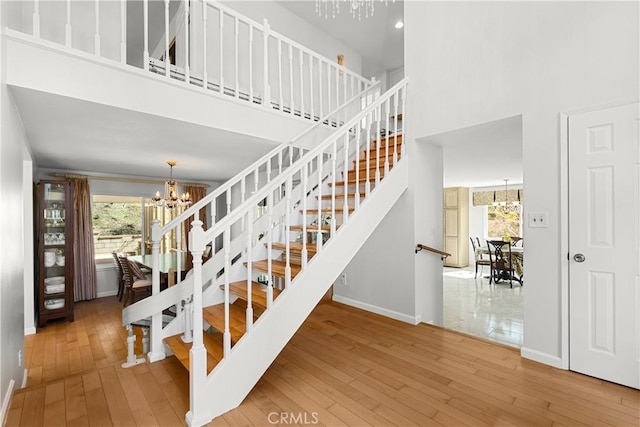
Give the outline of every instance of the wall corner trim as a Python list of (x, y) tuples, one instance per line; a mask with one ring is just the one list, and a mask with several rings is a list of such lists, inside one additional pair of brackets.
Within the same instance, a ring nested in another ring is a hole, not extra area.
[(347, 305), (367, 311), (387, 317), (407, 323), (414, 325), (421, 323), (421, 316), (413, 316), (391, 310), (381, 307), (373, 305), (334, 294), (332, 298), (333, 301)]
[(541, 363), (547, 365), (560, 369), (566, 370), (567, 368), (563, 366), (561, 357), (545, 353), (525, 347), (521, 348), (521, 357)]
[(36, 334), (37, 331), (36, 330), (35, 326), (30, 326), (32, 327), (26, 327), (24, 331), (24, 335), (26, 336)]
[(8, 386), (7, 390), (2, 401), (2, 406), (0, 414), (0, 421), (1, 421), (0, 425), (4, 426), (13, 395), (14, 385), (15, 387), (15, 380), (11, 379)]

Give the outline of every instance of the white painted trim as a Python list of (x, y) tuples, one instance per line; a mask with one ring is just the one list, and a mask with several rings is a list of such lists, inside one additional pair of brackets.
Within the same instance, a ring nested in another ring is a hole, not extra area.
[(20, 388), (25, 388), (27, 384), (28, 378), (28, 369), (25, 368), (24, 370), (22, 383)]
[(33, 325), (33, 327), (26, 327), (24, 331), (24, 335), (26, 336), (36, 334), (36, 329)]
[(568, 190), (569, 186), (568, 153), (568, 126), (569, 114), (562, 112), (559, 118), (560, 121), (559, 126), (559, 147), (560, 151), (559, 156), (560, 169), (559, 174), (560, 188), (559, 219), (560, 253), (561, 256), (559, 273), (560, 293), (560, 326), (561, 330), (560, 345), (560, 355), (561, 367), (564, 369), (569, 369), (569, 266), (568, 258), (569, 254), (569, 201)]
[(413, 316), (391, 310), (381, 307), (348, 298), (334, 294), (332, 298), (333, 301), (347, 305), (367, 311), (387, 317), (407, 323), (415, 325), (421, 323), (421, 316)]
[(521, 357), (551, 366), (560, 369), (565, 369), (562, 365), (562, 360), (560, 357), (535, 350), (524, 347), (521, 350)]
[(1, 424), (0, 425), (4, 426), (12, 398), (15, 381), (11, 379), (8, 386), (7, 391), (2, 402), (2, 407), (0, 415)]

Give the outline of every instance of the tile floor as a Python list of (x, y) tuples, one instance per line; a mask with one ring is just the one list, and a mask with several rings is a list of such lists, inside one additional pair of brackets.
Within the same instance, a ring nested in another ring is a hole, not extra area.
[[(511, 289), (507, 281), (489, 285), (489, 278), (482, 278), (479, 271), (478, 278), (474, 280), (475, 266), (470, 266), (466, 268), (451, 268), (445, 267), (443, 273), (444, 327), (519, 348), (523, 345), (523, 288), (516, 282)], [(484, 274), (488, 275), (488, 267), (484, 267)]]

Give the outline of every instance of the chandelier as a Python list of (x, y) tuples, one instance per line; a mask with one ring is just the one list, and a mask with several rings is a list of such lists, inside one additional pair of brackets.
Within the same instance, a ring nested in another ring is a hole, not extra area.
[[(343, 2), (347, 3), (350, 13), (354, 19), (357, 15), (358, 20), (361, 20), (363, 15), (367, 18), (374, 15), (374, 0), (316, 0), (316, 12), (321, 18), (324, 12), (325, 20), (329, 15), (329, 9), (331, 9), (331, 14), (334, 19), (340, 11), (340, 3)], [(386, 6), (388, 0), (379, 0), (384, 2)]]
[(517, 199), (509, 203), (508, 188), (508, 183), (509, 179), (504, 179), (505, 184), (504, 197), (504, 201), (498, 202), (496, 199), (496, 193), (494, 190), (494, 200), (492, 204), (497, 208), (501, 209), (504, 213), (508, 213), (512, 212), (517, 211), (521, 203), (520, 190), (517, 191)]
[(170, 209), (177, 207), (188, 207), (191, 203), (190, 197), (188, 192), (184, 193), (179, 197), (178, 184), (177, 182), (173, 177), (172, 171), (177, 162), (171, 160), (166, 162), (170, 167), (170, 177), (165, 183), (164, 197), (163, 198), (158, 190), (151, 199), (154, 205), (159, 207), (164, 206)]

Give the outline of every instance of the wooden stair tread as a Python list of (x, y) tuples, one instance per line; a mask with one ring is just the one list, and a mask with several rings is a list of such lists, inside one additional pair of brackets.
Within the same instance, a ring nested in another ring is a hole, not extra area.
[[(355, 178), (356, 177), (346, 180), (347, 184), (362, 184), (367, 182), (375, 182), (375, 176), (374, 174), (370, 174), (368, 181), (366, 176), (360, 176), (357, 182)], [(336, 181), (335, 184), (337, 186), (343, 186), (345, 185), (345, 181)], [(329, 182), (329, 186), (331, 186), (335, 183)]]
[[(251, 288), (252, 303), (257, 305), (263, 308), (267, 308), (267, 286), (252, 280), (252, 290)], [(248, 301), (247, 281), (237, 281), (229, 284), (229, 290), (245, 301)], [(281, 290), (273, 288), (273, 299), (275, 300), (281, 292)], [(224, 284), (219, 287), (224, 288)]]
[[(272, 260), (271, 263), (271, 273), (276, 276), (285, 277), (285, 270), (286, 264), (284, 261)], [(261, 260), (259, 261), (254, 261), (252, 264), (252, 268), (258, 270), (266, 272), (268, 271), (268, 264), (267, 260)], [(294, 264), (290, 264), (291, 272), (291, 278), (293, 279), (301, 270), (301, 266)]]
[[(335, 193), (335, 198), (355, 198), (356, 194), (357, 193), (347, 193), (345, 196), (345, 192)], [(330, 194), (323, 194), (321, 197), (322, 200), (330, 200), (332, 199), (332, 195)], [(315, 197), (318, 198), (318, 196)]]
[[(342, 207), (337, 207), (332, 210), (331, 208), (324, 208), (320, 209), (321, 212), (322, 213), (332, 213), (332, 211), (337, 212), (335, 213), (340, 213), (344, 212), (344, 208)], [(307, 209), (307, 214), (311, 213), (312, 214), (316, 214), (318, 213), (319, 209), (313, 208), (315, 209)], [(349, 212), (353, 212), (355, 208), (348, 208)], [(304, 213), (304, 210), (300, 210), (300, 213)]]
[[(386, 140), (389, 139), (389, 145), (398, 144), (402, 142), (403, 138), (403, 134), (402, 133), (398, 133), (396, 134), (390, 134), (386, 136), (380, 138), (379, 141), (384, 145), (386, 145)], [(375, 145), (378, 141), (378, 139), (373, 139), (372, 141)]]
[[(324, 232), (330, 232), (331, 230), (331, 226), (329, 225), (324, 225), (320, 227), (320, 231), (318, 225), (314, 224), (311, 224), (306, 226), (306, 231), (309, 232), (315, 232), (319, 231)], [(304, 231), (303, 229), (303, 225), (291, 225), (290, 228), (291, 231), (300, 231), (300, 232)]]
[[(394, 152), (390, 152), (385, 156), (384, 153), (380, 155), (380, 161), (383, 165), (386, 158), (391, 166), (394, 161)], [(362, 155), (358, 160), (358, 165), (361, 169), (366, 163), (366, 156)], [(369, 162), (375, 164), (376, 158), (375, 154), (371, 156)], [(355, 170), (356, 160), (352, 160), (353, 166), (351, 170)], [(401, 153), (397, 151), (398, 161), (401, 157)]]
[[(232, 343), (236, 343), (244, 334), (246, 331), (246, 310), (239, 305), (229, 304), (229, 328), (231, 335), (231, 339)], [(222, 303), (203, 308), (203, 317), (206, 322), (220, 332), (224, 332), (225, 326), (225, 320), (224, 303)]]
[[(217, 334), (215, 336), (207, 333), (203, 333), (203, 343), (207, 352), (207, 372), (210, 373), (223, 358), (223, 347), (221, 335)], [(189, 369), (189, 352), (192, 346), (192, 343), (186, 343), (181, 340), (182, 334), (178, 334), (164, 339), (165, 344), (168, 345), (175, 356), (188, 371)]]
[[(289, 248), (290, 252), (294, 253), (301, 254), (303, 247), (303, 242), (289, 242)], [(272, 242), (272, 248), (279, 250), (286, 250), (286, 243), (280, 242)], [(307, 251), (308, 255), (315, 255), (316, 251), (316, 245), (307, 243)]]

